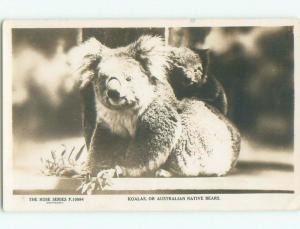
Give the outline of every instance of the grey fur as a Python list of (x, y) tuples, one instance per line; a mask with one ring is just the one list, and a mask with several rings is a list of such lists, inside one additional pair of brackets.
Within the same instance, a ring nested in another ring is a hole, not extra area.
[[(155, 172), (162, 168), (168, 171), (167, 175), (182, 176), (200, 176), (225, 175), (233, 168), (237, 160), (240, 149), (240, 134), (234, 126), (221, 112), (199, 100), (190, 98), (178, 100), (167, 80), (167, 71), (171, 69), (169, 50), (164, 47), (160, 38), (145, 36), (129, 46), (116, 49), (111, 49), (104, 47), (105, 51), (101, 51), (98, 68), (92, 70), (97, 75), (101, 74), (101, 61), (112, 58), (117, 59), (117, 63), (128, 62), (128, 66), (137, 65), (141, 75), (136, 78), (147, 76), (149, 81), (142, 80), (143, 84), (138, 86), (154, 92), (150, 102), (144, 98), (135, 98), (140, 105), (113, 112), (130, 112), (137, 117), (135, 125), (134, 134), (121, 134), (112, 129), (106, 118), (102, 120), (101, 111), (95, 108), (97, 101), (109, 109), (104, 101), (105, 81), (110, 78), (110, 72), (105, 71), (106, 79), (92, 79), (89, 85), (82, 89), (83, 93), (83, 104), (92, 103), (93, 107), (84, 106), (84, 120), (86, 141), (89, 151), (89, 155), (87, 163), (87, 171), (95, 175), (102, 170), (120, 166), (123, 176), (153, 176)], [(134, 90), (136, 81), (121, 85), (127, 89)], [(122, 64), (113, 67), (122, 73)], [(97, 112), (98, 120), (95, 120), (94, 112)], [(124, 69), (124, 75), (128, 74), (128, 69)], [(128, 129), (128, 133), (133, 131)]]

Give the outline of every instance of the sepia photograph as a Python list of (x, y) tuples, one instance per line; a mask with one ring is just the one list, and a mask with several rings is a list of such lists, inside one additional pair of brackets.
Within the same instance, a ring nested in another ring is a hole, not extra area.
[(3, 30), (3, 63), (4, 69), (3, 96), (4, 112), (3, 189), (5, 210), (66, 210), (70, 211), (87, 210), (280, 210), (299, 209), (299, 156), (295, 150), (296, 115), (295, 105), (297, 100), (295, 82), (298, 32), (298, 20), (165, 20), (31, 21), (15, 21), (6, 21)]

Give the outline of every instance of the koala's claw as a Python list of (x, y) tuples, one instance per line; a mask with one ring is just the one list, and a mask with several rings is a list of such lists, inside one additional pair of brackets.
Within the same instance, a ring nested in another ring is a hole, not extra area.
[(78, 187), (76, 191), (80, 191), (82, 195), (83, 194), (87, 194), (90, 195), (94, 193), (97, 190), (102, 190), (102, 189), (101, 185), (96, 177), (91, 177), (90, 174), (87, 174), (84, 179), (80, 186)]
[(90, 174), (86, 174), (84, 178), (84, 179), (81, 184), (76, 190), (76, 191), (80, 191), (82, 195), (83, 194), (89, 194), (89, 195), (93, 193), (96, 189), (96, 184), (97, 184), (96, 180), (92, 178)]
[(122, 169), (118, 166), (117, 166), (113, 169), (108, 169), (100, 171), (97, 175), (97, 178), (100, 179), (109, 179), (115, 177), (119, 177), (122, 173)]
[(90, 195), (94, 193), (95, 191), (99, 190), (103, 190), (106, 186), (110, 186), (112, 184), (111, 179), (111, 178), (115, 177), (119, 177), (121, 174), (121, 167), (120, 169), (117, 165), (115, 169), (108, 169), (100, 171), (97, 175), (97, 177), (91, 177), (91, 175), (92, 174), (88, 173), (84, 175), (84, 179), (80, 186), (76, 189), (82, 193), (80, 194), (86, 194)]
[(97, 176), (98, 179), (107, 179), (112, 178), (114, 177), (116, 173), (115, 169), (106, 169), (108, 170), (103, 170), (98, 173)]
[(115, 177), (119, 177), (119, 174), (117, 170), (115, 169), (108, 169), (100, 171), (97, 175), (97, 180), (99, 184), (101, 190), (102, 190), (107, 186), (113, 185), (111, 179)]
[(95, 190), (99, 189), (98, 187), (98, 183), (96, 179), (91, 179), (91, 180), (87, 182), (85, 181), (84, 180), (78, 188), (78, 189), (76, 190), (81, 192), (81, 194), (86, 194), (90, 195), (94, 193)]

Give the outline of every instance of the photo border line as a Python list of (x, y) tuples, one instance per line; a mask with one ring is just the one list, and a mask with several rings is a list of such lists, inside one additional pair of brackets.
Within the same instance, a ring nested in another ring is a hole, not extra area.
[[(99, 191), (92, 195), (145, 195), (149, 194), (154, 195), (174, 195), (179, 194), (177, 195), (196, 194), (293, 194), (296, 192), (293, 190), (266, 190), (250, 189), (246, 190), (242, 189), (208, 189), (198, 190), (182, 189), (170, 190), (161, 189), (157, 190), (105, 190)], [(79, 192), (72, 191), (68, 190), (13, 190), (13, 195), (84, 195)]]

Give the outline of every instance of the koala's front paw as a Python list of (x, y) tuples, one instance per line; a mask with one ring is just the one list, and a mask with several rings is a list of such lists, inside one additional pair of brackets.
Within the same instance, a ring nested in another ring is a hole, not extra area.
[(118, 166), (117, 166), (113, 169), (106, 169), (101, 171), (97, 174), (97, 178), (100, 179), (109, 179), (115, 177), (120, 177), (118, 176), (122, 175), (122, 169)]
[(79, 187), (78, 187), (76, 191), (80, 191), (82, 195), (83, 194), (87, 194), (90, 195), (94, 193), (97, 190), (102, 190), (102, 188), (99, 182), (96, 177), (91, 177), (91, 175), (90, 174), (86, 174), (84, 178), (84, 179)]
[(111, 185), (110, 180), (106, 178), (91, 177), (91, 175), (90, 174), (86, 174), (81, 184), (77, 189), (76, 191), (82, 192), (80, 193), (90, 195), (95, 193), (95, 191), (99, 191), (104, 189), (105, 186), (107, 186)]
[(84, 179), (80, 186), (81, 187), (78, 187), (77, 191), (79, 191), (83, 194), (87, 194), (90, 195), (94, 193), (94, 192), (98, 190), (102, 190), (106, 187), (112, 185), (111, 178), (115, 177), (119, 177), (122, 173), (121, 168), (118, 166), (116, 166), (115, 169), (111, 169), (101, 170), (97, 175), (97, 177), (92, 177), (90, 173), (84, 174)]

